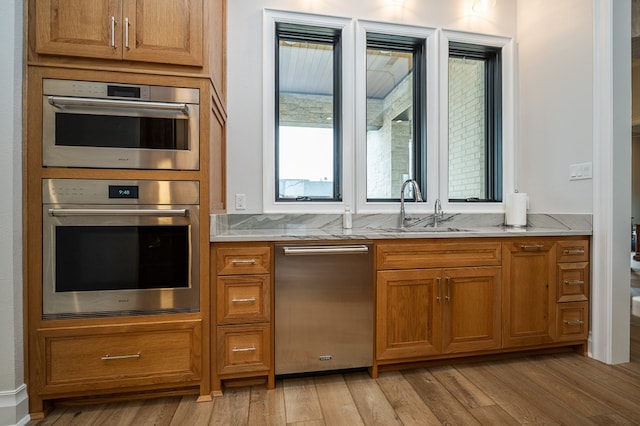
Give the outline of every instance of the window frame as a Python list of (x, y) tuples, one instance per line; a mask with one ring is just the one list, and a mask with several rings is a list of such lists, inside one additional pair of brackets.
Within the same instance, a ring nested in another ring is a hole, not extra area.
[[(353, 164), (353, 138), (349, 137), (353, 132), (353, 70), (353, 19), (264, 9), (263, 14), (263, 76), (262, 99), (263, 116), (262, 127), (263, 140), (262, 149), (263, 167), (262, 204), (264, 213), (336, 213), (344, 211), (345, 207), (354, 196), (353, 185), (353, 175), (348, 170)], [(340, 98), (341, 122), (340, 151), (333, 154), (341, 156), (340, 167), (334, 173), (339, 173), (339, 181), (341, 185), (340, 199), (318, 199), (311, 201), (277, 200), (276, 147), (276, 123), (274, 106), (277, 102), (276, 93), (276, 24), (288, 24), (301, 26), (326, 28), (341, 32), (342, 39), (340, 57), (342, 68), (340, 75), (342, 90)]]
[[(365, 57), (368, 49), (387, 49), (393, 51), (400, 51), (411, 52), (413, 56), (413, 67), (411, 73), (413, 78), (412, 85), (412, 120), (414, 143), (414, 147), (412, 163), (413, 174), (410, 178), (416, 180), (420, 188), (426, 188), (427, 176), (426, 155), (427, 143), (426, 130), (427, 126), (426, 113), (426, 39), (394, 34), (392, 35), (368, 31), (366, 35), (366, 42)], [(390, 198), (368, 198), (368, 186), (365, 195), (366, 203), (400, 202), (400, 187), (398, 187), (395, 196)], [(414, 196), (405, 199), (409, 201), (414, 200)], [(366, 107), (367, 99), (365, 95), (365, 109)], [(365, 71), (365, 79), (368, 77)]]
[(458, 58), (468, 57), (484, 61), (485, 75), (485, 96), (484, 100), (485, 108), (485, 127), (484, 131), (485, 159), (485, 173), (486, 197), (481, 199), (448, 198), (448, 203), (479, 202), (489, 203), (502, 202), (503, 197), (502, 184), (502, 167), (503, 163), (502, 152), (502, 70), (501, 66), (502, 56), (502, 49), (498, 47), (449, 41), (448, 50), (448, 60), (453, 57)]
[[(274, 194), (275, 202), (342, 202), (341, 182), (342, 170), (342, 81), (341, 77), (342, 63), (342, 35), (340, 30), (323, 26), (314, 26), (276, 22), (275, 39), (275, 51), (274, 100), (274, 127), (275, 170), (274, 177), (275, 181)], [(333, 182), (332, 197), (282, 197), (279, 190), (280, 180), (280, 169), (279, 165), (280, 151), (280, 104), (279, 97), (280, 93), (279, 76), (280, 40), (289, 40), (306, 41), (332, 45), (333, 67), (333, 102), (332, 119), (333, 141)]]
[(500, 200), (492, 201), (449, 201), (448, 191), (449, 165), (448, 167), (449, 156), (448, 113), (449, 115), (448, 86), (449, 47), (451, 43), (466, 45), (482, 46), (494, 49), (500, 49), (501, 91), (499, 102), (501, 109), (501, 123), (495, 130), (500, 136), (502, 152), (501, 159), (502, 171), (495, 185), (502, 185), (502, 200), (518, 186), (515, 177), (515, 121), (516, 107), (514, 93), (514, 43), (511, 38), (505, 37), (448, 30), (441, 30), (439, 41), (439, 68), (440, 114), (439, 165), (438, 174), (440, 179), (438, 193), (444, 211), (463, 213), (504, 213), (504, 201)]
[[(437, 193), (437, 176), (428, 175), (428, 170), (437, 170), (437, 142), (438, 138), (437, 125), (427, 125), (438, 122), (437, 77), (438, 71), (436, 58), (437, 48), (437, 32), (436, 28), (358, 20), (356, 31), (356, 171), (356, 189), (357, 197), (356, 204), (358, 213), (395, 213), (399, 212), (400, 187), (397, 188), (397, 198), (380, 200), (367, 200), (367, 92), (366, 88), (367, 50), (367, 34), (373, 34), (422, 40), (423, 54), (421, 58), (415, 58), (421, 62), (413, 67), (420, 67), (423, 73), (424, 79), (418, 86), (414, 86), (414, 91), (419, 90), (414, 95), (420, 98), (422, 113), (420, 134), (423, 144), (420, 148), (421, 153), (420, 158), (414, 157), (415, 177), (426, 201), (421, 203), (408, 202), (405, 206), (406, 212), (415, 213), (432, 208), (435, 198), (430, 199), (428, 195)], [(421, 176), (416, 175), (420, 170)]]

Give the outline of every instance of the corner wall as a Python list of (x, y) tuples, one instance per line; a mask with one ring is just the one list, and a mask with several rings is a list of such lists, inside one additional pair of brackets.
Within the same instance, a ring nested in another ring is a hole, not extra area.
[(592, 179), (569, 181), (569, 165), (593, 161), (593, 33), (594, 12), (592, 2), (581, 0), (518, 0), (518, 31), (517, 76), (519, 80), (517, 96), (516, 177), (516, 188), (528, 194), (530, 199), (530, 213), (593, 213), (593, 184)]
[(26, 424), (29, 420), (26, 388), (24, 384), (22, 269), (22, 117), (22, 72), (23, 0), (3, 0), (0, 4), (0, 39), (4, 40), (0, 45), (0, 57), (5, 58), (0, 64), (0, 127), (2, 134), (0, 141), (0, 192), (2, 199), (0, 206), (0, 296), (0, 370), (0, 425)]

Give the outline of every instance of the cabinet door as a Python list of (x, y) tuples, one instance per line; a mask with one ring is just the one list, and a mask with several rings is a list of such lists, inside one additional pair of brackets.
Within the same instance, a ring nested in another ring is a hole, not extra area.
[(493, 349), (497, 349), (501, 347), (500, 299), (501, 267), (478, 267), (476, 268), (460, 268), (443, 270), (443, 295), (442, 299), (443, 319), (443, 352), (448, 353)]
[(203, 0), (124, 0), (123, 20), (123, 59), (135, 61), (166, 63), (184, 65), (203, 66)]
[(441, 270), (411, 270), (381, 271), (377, 272), (376, 351), (377, 360), (384, 360), (419, 357), (436, 354), (441, 351), (441, 312), (439, 300), (442, 289)]
[(120, 0), (38, 0), (35, 5), (36, 20), (35, 18), (36, 32), (35, 48), (38, 53), (47, 54), (117, 59), (121, 57), (121, 39), (122, 29)]
[(555, 264), (556, 256), (554, 243), (545, 240), (518, 240), (504, 244), (503, 251), (503, 343), (504, 347), (535, 345), (552, 342), (552, 335), (554, 326), (555, 304), (556, 293), (555, 288)]

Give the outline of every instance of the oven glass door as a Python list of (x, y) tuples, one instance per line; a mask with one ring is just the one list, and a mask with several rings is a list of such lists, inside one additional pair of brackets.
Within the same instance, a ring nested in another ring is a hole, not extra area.
[(72, 317), (114, 315), (128, 315), (173, 312), (195, 312), (199, 309), (198, 260), (198, 206), (119, 206), (115, 207), (93, 206), (72, 206), (46, 205), (43, 212), (45, 231), (43, 238), (43, 311), (45, 319)]
[(151, 226), (58, 226), (55, 230), (55, 292), (115, 290), (161, 288), (189, 288), (190, 241), (189, 241), (189, 225), (166, 226), (156, 225)]
[(140, 148), (178, 150), (187, 150), (189, 146), (189, 137), (188, 116), (161, 117), (143, 117), (99, 115), (59, 111), (55, 115), (55, 132), (54, 137), (56, 146), (127, 148), (135, 149)]

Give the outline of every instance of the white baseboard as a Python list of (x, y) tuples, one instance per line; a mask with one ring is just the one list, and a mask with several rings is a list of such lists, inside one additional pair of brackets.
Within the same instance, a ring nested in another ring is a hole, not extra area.
[(22, 384), (18, 389), (7, 391), (0, 391), (0, 425), (19, 426), (24, 426), (31, 420), (28, 411), (28, 395), (26, 389), (26, 385)]

